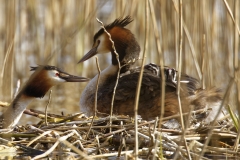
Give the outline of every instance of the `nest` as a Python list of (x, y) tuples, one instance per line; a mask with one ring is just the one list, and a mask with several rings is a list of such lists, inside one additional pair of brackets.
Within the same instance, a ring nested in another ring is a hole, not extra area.
[[(33, 159), (37, 159), (45, 157), (53, 158), (68, 159), (133, 159), (137, 156), (142, 159), (159, 159), (164, 158), (171, 159), (175, 158), (180, 159), (229, 159), (236, 158), (240, 155), (238, 142), (239, 138), (237, 130), (230, 120), (228, 115), (214, 124), (205, 124), (196, 120), (196, 116), (204, 113), (191, 114), (191, 123), (184, 131), (176, 119), (168, 118), (163, 118), (160, 123), (158, 119), (150, 121), (146, 121), (139, 118), (137, 122), (137, 129), (135, 129), (135, 122), (131, 117), (125, 116), (107, 116), (102, 118), (96, 117), (86, 117), (83, 113), (78, 113), (74, 115), (65, 116), (52, 114), (47, 114), (47, 120), (45, 114), (36, 110), (27, 110), (23, 112), (42, 119), (38, 124), (34, 125), (17, 126), (13, 131), (6, 133), (2, 132), (0, 140), (2, 145), (0, 147), (0, 157), (11, 156), (17, 159), (26, 158)], [(135, 135), (138, 135), (137, 140)]]

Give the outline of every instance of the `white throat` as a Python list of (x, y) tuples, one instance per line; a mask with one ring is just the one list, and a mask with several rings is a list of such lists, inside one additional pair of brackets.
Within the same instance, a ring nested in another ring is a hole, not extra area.
[[(85, 113), (86, 115), (91, 116), (89, 114), (92, 109), (94, 101), (93, 100), (95, 96), (96, 88), (97, 85), (98, 73), (87, 85), (82, 93), (80, 100), (80, 111)], [(100, 76), (99, 85), (98, 83), (98, 88), (102, 88), (101, 87), (108, 77), (110, 77), (114, 75), (118, 72), (118, 66), (116, 65), (109, 65), (108, 67), (101, 72)]]

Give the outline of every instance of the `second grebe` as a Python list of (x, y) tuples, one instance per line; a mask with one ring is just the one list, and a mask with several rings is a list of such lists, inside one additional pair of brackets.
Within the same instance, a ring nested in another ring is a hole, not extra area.
[[(128, 16), (126, 17), (117, 19), (110, 24), (105, 26), (106, 30), (110, 34), (115, 46), (116, 50), (119, 55), (119, 60), (122, 67), (120, 73), (123, 73), (119, 80), (114, 101), (113, 113), (134, 116), (134, 102), (139, 73), (139, 69), (129, 69), (130, 67), (135, 61), (139, 57), (140, 47), (131, 31), (123, 27), (129, 24), (133, 20)], [(112, 48), (112, 44), (109, 39), (108, 35), (104, 31), (102, 27), (94, 36), (94, 41), (92, 49), (78, 62), (80, 63), (92, 57), (97, 54), (111, 52), (112, 58), (112, 64), (101, 72), (100, 81), (98, 86), (97, 103), (97, 111), (109, 114), (110, 112), (112, 97), (118, 71), (118, 64), (116, 56)], [(161, 78), (159, 65), (149, 64), (144, 67), (145, 68), (143, 76), (139, 101), (138, 114), (144, 119), (151, 119), (160, 115), (161, 107)], [(181, 74), (181, 80), (186, 82), (181, 85), (181, 92), (183, 111), (184, 112), (190, 111), (191, 105), (195, 109), (207, 107), (210, 104), (215, 105), (219, 105), (221, 100), (221, 91), (218, 89), (204, 90), (200, 89), (199, 83), (196, 79), (185, 74)], [(165, 75), (170, 78), (166, 78), (165, 99), (165, 111), (164, 116), (169, 116), (178, 113), (179, 109), (176, 92), (176, 82), (174, 77), (171, 78), (171, 74), (169, 71), (176, 71), (170, 68), (164, 67)], [(98, 75), (96, 75), (88, 84), (84, 90), (80, 99), (80, 110), (89, 116), (94, 114), (94, 103), (97, 79)]]
[(32, 67), (31, 66), (31, 71), (35, 71), (31, 76), (24, 87), (22, 89), (17, 95), (14, 99), (10, 105), (6, 110), (0, 117), (0, 128), (9, 129), (11, 129), (17, 124), (21, 117), (23, 112), (31, 101), (35, 98), (42, 98), (52, 86), (64, 83), (65, 82), (85, 82), (89, 80), (88, 78), (87, 78), (71, 75), (54, 66), (44, 65), (46, 66)]

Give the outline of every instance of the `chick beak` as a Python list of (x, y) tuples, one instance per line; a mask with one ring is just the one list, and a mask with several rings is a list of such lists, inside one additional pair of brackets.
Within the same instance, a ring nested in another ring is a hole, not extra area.
[(83, 77), (71, 75), (65, 72), (60, 72), (59, 74), (59, 78), (63, 79), (67, 82), (86, 82), (90, 80), (91, 79)]
[(92, 48), (87, 54), (82, 57), (82, 59), (80, 59), (80, 61), (78, 63), (84, 62), (85, 61), (97, 54), (97, 50), (100, 43), (100, 41), (98, 41), (95, 43), (94, 44)]

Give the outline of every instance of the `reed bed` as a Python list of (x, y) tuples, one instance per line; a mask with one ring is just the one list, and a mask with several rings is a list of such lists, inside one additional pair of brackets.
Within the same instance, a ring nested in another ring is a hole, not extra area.
[[(239, 112), (239, 83), (238, 79), (239, 73), (239, 38), (240, 2), (236, 0), (214, 0), (210, 1), (174, 0), (148, 0), (144, 1), (130, 0), (95, 0), (69, 1), (65, 0), (55, 1), (42, 0), (34, 1), (23, 0), (19, 1), (13, 0), (0, 0), (0, 35), (0, 62), (2, 66), (0, 72), (0, 96), (1, 106), (6, 106), (6, 102), (10, 102), (13, 98), (17, 89), (23, 86), (25, 81), (30, 75), (30, 66), (35, 66), (39, 64), (47, 64), (57, 66), (72, 74), (92, 77), (98, 73), (94, 58), (83, 64), (77, 64), (78, 60), (91, 48), (94, 33), (100, 28), (96, 18), (107, 24), (119, 17), (129, 15), (135, 20), (127, 27), (133, 32), (141, 47), (141, 55), (137, 65), (141, 65), (143, 52), (146, 57), (146, 63), (153, 63), (170, 66), (199, 79), (203, 88), (217, 87), (222, 89), (224, 94), (223, 107), (230, 105), (234, 113), (212, 125), (194, 121), (192, 117), (190, 126), (175, 128), (165, 125), (166, 119), (162, 118), (151, 121), (145, 121), (137, 118), (133, 119), (125, 115), (112, 117), (112, 125), (108, 126), (110, 117), (99, 118), (87, 117), (79, 110), (79, 98), (86, 83), (66, 84), (53, 88), (51, 102), (48, 109), (48, 126), (44, 121), (45, 113), (41, 113), (48, 102), (48, 96), (40, 100), (36, 100), (29, 106), (30, 110), (25, 111), (28, 116), (24, 115), (18, 127), (10, 133), (1, 133), (1, 143), (4, 148), (8, 148), (7, 152), (13, 151), (15, 157), (24, 156), (36, 157), (42, 155), (62, 159), (58, 156), (66, 156), (66, 158), (89, 159), (106, 158), (119, 156), (123, 159), (130, 159), (138, 157), (145, 159), (149, 158), (202, 159), (233, 159), (239, 157), (239, 128), (235, 125), (239, 123), (239, 119), (233, 120)], [(106, 55), (100, 55), (99, 60), (100, 68), (104, 69), (110, 62)], [(138, 138), (138, 148), (135, 143), (136, 133)], [(39, 123), (39, 116), (42, 120)], [(25, 154), (29, 152), (33, 154)]]

